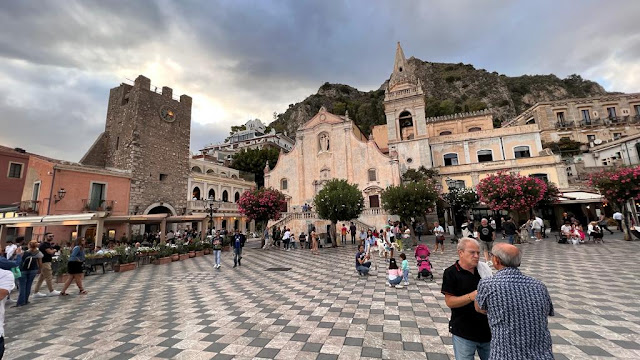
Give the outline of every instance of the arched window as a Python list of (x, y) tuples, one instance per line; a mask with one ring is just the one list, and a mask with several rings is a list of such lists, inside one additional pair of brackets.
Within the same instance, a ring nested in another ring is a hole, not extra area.
[(240, 197), (240, 196), (239, 192), (235, 192), (234, 198), (234, 202), (238, 203), (237, 202), (239, 201)]
[(444, 155), (444, 166), (447, 166), (458, 165), (458, 157), (457, 153), (449, 153)]
[(368, 181), (372, 182), (373, 181), (377, 181), (377, 177), (376, 170), (374, 169), (369, 169), (368, 172)]
[(493, 161), (492, 150), (480, 150), (477, 152), (478, 162), (488, 162)]
[(224, 172), (220, 172), (220, 174), (222, 177), (226, 177), (226, 173)]
[(535, 124), (535, 118), (531, 118), (527, 120), (525, 124), (527, 125), (530, 124)]
[(287, 179), (281, 179), (280, 185), (280, 189), (283, 190), (287, 190), (288, 188), (288, 183)]
[(213, 199), (215, 199), (215, 191), (214, 189), (210, 189), (208, 193), (208, 198)]
[(224, 190), (222, 194), (222, 200), (223, 202), (227, 202), (229, 201), (229, 197), (228, 192), (227, 190)]
[(514, 148), (514, 155), (516, 159), (519, 158), (527, 158), (531, 157), (530, 153), (530, 149), (529, 146), (518, 146)]
[(534, 173), (536, 174), (531, 174), (530, 177), (540, 179), (546, 182), (548, 182), (548, 175), (544, 173)]
[(213, 169), (209, 169), (205, 172), (208, 174), (214, 174), (215, 173)]
[(400, 113), (399, 120), (401, 139), (405, 140), (414, 138), (414, 131), (412, 115), (409, 111), (404, 111)]
[(193, 166), (191, 169), (191, 171), (198, 173), (202, 173), (202, 172), (201, 168), (197, 166)]
[(471, 127), (473, 128), (469, 128), (468, 132), (475, 132), (483, 130), (480, 128), (482, 127)]
[(196, 200), (200, 200), (201, 198), (201, 192), (198, 186), (194, 187), (192, 193), (193, 197), (192, 199)]
[(452, 131), (447, 130), (445, 131), (441, 131), (439, 135), (443, 136), (448, 135), (452, 135)]

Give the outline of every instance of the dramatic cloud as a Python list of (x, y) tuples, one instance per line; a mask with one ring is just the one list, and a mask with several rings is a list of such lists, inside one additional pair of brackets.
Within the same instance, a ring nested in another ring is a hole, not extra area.
[(206, 144), (223, 140), (231, 127), (256, 117), (270, 123), (273, 112), (283, 112), (287, 107), (313, 93), (326, 81), (344, 83), (366, 90), (377, 88), (390, 75), (396, 42), (401, 40), (406, 55), (429, 61), (471, 63), (477, 67), (510, 75), (554, 73), (562, 77), (574, 73), (598, 81), (609, 91), (637, 92), (640, 78), (640, 29), (637, 25), (640, 3), (632, 1), (540, 1), (536, 2), (501, 0), (394, 1), (372, 0), (348, 1), (187, 1), (78, 1), (7, 1), (0, 4), (0, 143), (70, 160), (78, 161), (103, 128), (109, 89), (143, 74), (151, 79), (153, 86), (172, 86), (175, 95), (188, 94), (194, 98), (191, 148), (196, 151)]

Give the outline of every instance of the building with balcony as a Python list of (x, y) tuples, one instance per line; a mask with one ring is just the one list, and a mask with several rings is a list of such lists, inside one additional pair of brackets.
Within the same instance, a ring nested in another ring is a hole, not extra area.
[(29, 155), (23, 149), (0, 146), (0, 218), (8, 217), (12, 217), (16, 215), (22, 196), (22, 192), (24, 187), (25, 175), (28, 168)]
[(541, 138), (543, 142), (555, 142), (561, 139), (566, 138), (593, 146), (612, 140), (616, 140), (625, 135), (629, 136), (640, 133), (640, 92), (631, 94), (614, 94), (596, 97), (543, 102), (538, 103), (525, 111), (517, 117), (503, 124), (503, 127), (518, 126), (528, 124), (537, 124), (541, 131)]
[[(217, 206), (214, 216), (213, 226), (217, 229), (226, 229), (230, 231), (238, 229), (244, 232), (248, 231), (255, 232), (255, 224), (239, 213), (237, 202), (243, 192), (256, 187), (255, 182), (246, 180), (241, 177), (240, 171), (221, 165), (216, 162), (198, 158), (190, 160), (190, 170), (188, 182), (187, 205), (184, 213), (190, 215), (209, 212), (209, 207), (206, 200), (211, 198), (220, 202)], [(178, 224), (178, 227), (191, 226), (201, 231), (201, 223), (196, 222), (192, 224)]]
[(276, 148), (288, 153), (293, 147), (294, 141), (285, 134), (278, 134), (272, 129), (267, 133), (266, 126), (258, 119), (248, 121), (244, 126), (245, 129), (232, 134), (222, 143), (212, 144), (200, 150), (202, 157), (206, 157), (215, 161), (228, 164), (231, 160), (234, 154), (244, 149)]
[[(25, 173), (25, 181), (19, 208), (20, 216), (37, 216), (64, 215), (86, 213), (100, 213), (108, 215), (124, 215), (128, 214), (131, 174), (125, 171), (112, 170), (53, 159), (37, 155), (30, 154), (27, 169)], [(58, 225), (54, 226), (38, 226), (22, 228), (20, 230), (25, 239), (41, 239), (44, 232), (53, 232), (58, 242), (63, 242), (73, 240), (78, 237), (84, 237), (90, 240), (95, 239), (97, 230), (96, 226), (76, 225)], [(129, 232), (125, 224), (115, 224), (111, 226), (105, 226), (102, 231), (105, 236), (111, 239), (118, 239)]]

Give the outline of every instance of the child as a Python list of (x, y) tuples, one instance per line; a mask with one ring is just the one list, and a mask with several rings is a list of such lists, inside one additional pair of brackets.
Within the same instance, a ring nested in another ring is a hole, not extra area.
[(400, 257), (402, 260), (402, 271), (403, 275), (404, 285), (407, 286), (409, 285), (408, 279), (409, 273), (409, 264), (405, 254), (401, 252)]
[(402, 272), (397, 266), (395, 258), (390, 258), (389, 264), (390, 262), (388, 273), (388, 282), (389, 286), (394, 286), (397, 288), (402, 288), (404, 287), (400, 284), (402, 280)]

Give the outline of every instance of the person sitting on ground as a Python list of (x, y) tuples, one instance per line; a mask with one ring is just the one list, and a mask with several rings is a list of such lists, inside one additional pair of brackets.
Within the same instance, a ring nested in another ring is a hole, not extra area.
[(369, 275), (369, 272), (371, 264), (369, 256), (364, 250), (364, 246), (359, 244), (358, 248), (358, 252), (356, 254), (356, 270), (358, 271), (359, 275)]
[(593, 221), (589, 223), (588, 228), (588, 234), (593, 237), (594, 241), (598, 241), (598, 240), (602, 241), (604, 235), (602, 230), (596, 221)]
[(401, 284), (402, 279), (403, 275), (402, 270), (398, 268), (395, 258), (390, 258), (389, 262), (388, 277), (388, 284), (391, 286), (395, 286), (396, 288), (400, 288), (404, 287)]
[(561, 236), (561, 242), (567, 242), (570, 237), (571, 233), (571, 224), (569, 220), (564, 221), (564, 225), (562, 225), (560, 230)]

